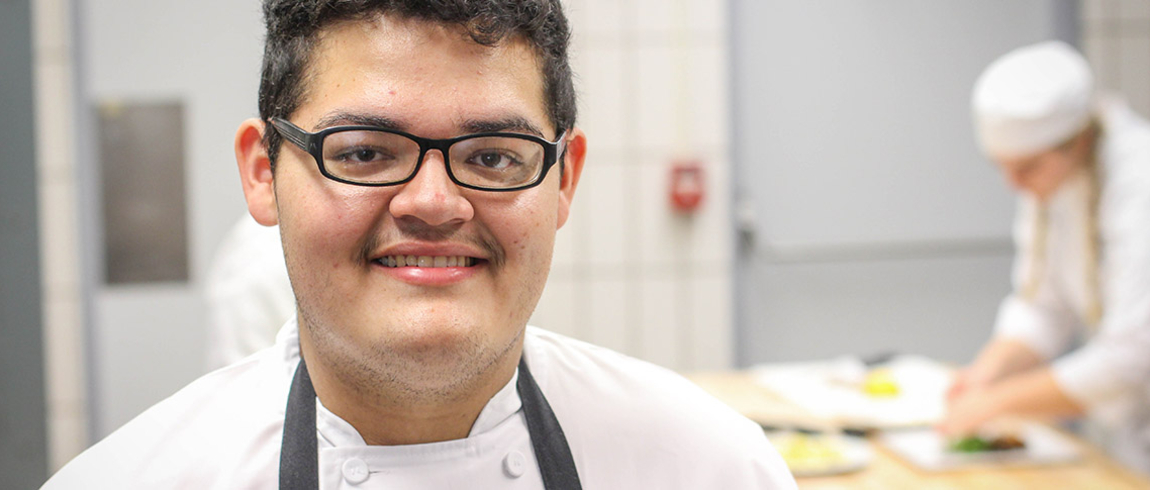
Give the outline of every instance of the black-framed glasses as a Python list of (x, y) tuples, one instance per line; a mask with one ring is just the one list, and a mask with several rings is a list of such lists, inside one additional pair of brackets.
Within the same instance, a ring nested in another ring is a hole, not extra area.
[(389, 186), (403, 184), (413, 179), (421, 167), (427, 152), (433, 149), (442, 152), (450, 180), (461, 187), (489, 191), (513, 191), (534, 187), (543, 181), (550, 168), (555, 165), (565, 148), (565, 132), (553, 142), (528, 134), (497, 132), (476, 133), (448, 139), (427, 139), (403, 132), (372, 126), (338, 126), (311, 133), (282, 118), (272, 117), (270, 123), (284, 138), (313, 156), (322, 175), (332, 180), (353, 185), (372, 186)]

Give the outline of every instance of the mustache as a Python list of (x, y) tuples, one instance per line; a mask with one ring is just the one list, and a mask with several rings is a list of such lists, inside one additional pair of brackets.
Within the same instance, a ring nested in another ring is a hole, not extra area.
[(490, 265), (496, 268), (500, 267), (505, 263), (506, 255), (499, 243), (486, 229), (480, 227), (478, 232), (474, 234), (462, 231), (462, 227), (457, 225), (433, 226), (417, 219), (400, 218), (395, 220), (396, 226), (392, 227), (386, 227), (383, 232), (371, 235), (365, 242), (361, 250), (361, 255), (365, 264), (373, 259), (372, 255), (385, 244), (406, 241), (419, 241), (435, 243), (444, 242), (464, 243), (478, 248), (484, 251)]

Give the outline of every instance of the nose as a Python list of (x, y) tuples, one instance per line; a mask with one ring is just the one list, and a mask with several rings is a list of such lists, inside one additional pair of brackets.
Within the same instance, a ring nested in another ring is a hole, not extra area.
[(425, 155), (423, 163), (413, 179), (400, 187), (399, 192), (390, 200), (389, 210), (395, 218), (415, 218), (431, 226), (438, 226), (464, 222), (474, 218), (474, 209), (469, 200), (462, 195), (461, 190), (449, 177), (442, 153), (433, 149)]

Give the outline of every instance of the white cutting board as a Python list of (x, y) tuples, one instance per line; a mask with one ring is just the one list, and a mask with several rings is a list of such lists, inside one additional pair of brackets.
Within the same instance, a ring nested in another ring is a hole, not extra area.
[(972, 453), (961, 453), (950, 451), (947, 446), (947, 439), (932, 429), (912, 429), (886, 432), (879, 439), (880, 443), (914, 466), (927, 471), (941, 471), (995, 467), (1049, 465), (1072, 462), (1081, 459), (1081, 451), (1075, 442), (1053, 429), (1037, 423), (1023, 425), (1018, 434), (1027, 447), (1021, 449)]
[(881, 429), (929, 426), (939, 422), (945, 412), (945, 392), (951, 383), (952, 371), (949, 367), (922, 356), (902, 355), (883, 365), (891, 373), (902, 391), (895, 397), (873, 397), (864, 393), (860, 387), (868, 368), (857, 358), (847, 357), (831, 360), (760, 365), (753, 368), (756, 382), (824, 424), (834, 426)]

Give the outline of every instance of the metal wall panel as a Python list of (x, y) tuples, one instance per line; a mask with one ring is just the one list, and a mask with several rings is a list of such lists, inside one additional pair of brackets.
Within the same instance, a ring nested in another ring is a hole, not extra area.
[(183, 106), (178, 103), (131, 103), (107, 102), (100, 105), (98, 121), (105, 244), (105, 282), (110, 285), (161, 282), (185, 282), (188, 278), (188, 252), (185, 187)]
[(1009, 289), (1010, 225), (1014, 200), (992, 165), (979, 154), (974, 140), (969, 105), (971, 86), (986, 64), (1011, 48), (1049, 38), (1075, 39), (1076, 3), (1066, 0), (920, 2), (916, 0), (833, 1), (733, 0), (731, 17), (733, 119), (737, 222), (743, 237), (736, 269), (738, 357), (739, 364), (856, 354), (892, 349), (913, 351), (952, 361), (967, 361), (989, 334), (998, 302)]
[(32, 49), (30, 3), (25, 1), (0, 1), (0, 77), (0, 169), (0, 265), (0, 489), (37, 488), (47, 477), (47, 450), (42, 335), (41, 282), (39, 254), (37, 193), (32, 76)]

